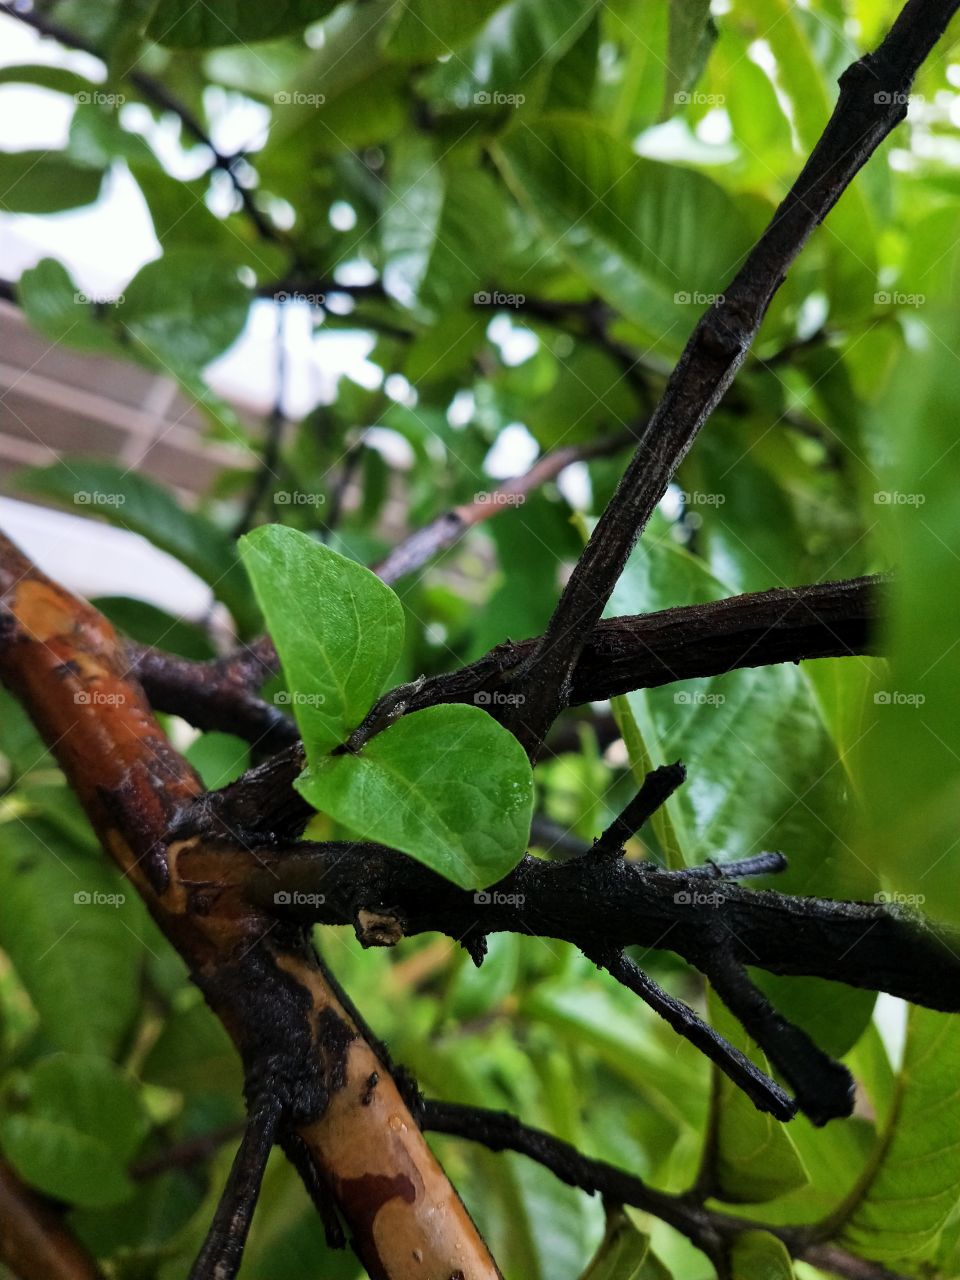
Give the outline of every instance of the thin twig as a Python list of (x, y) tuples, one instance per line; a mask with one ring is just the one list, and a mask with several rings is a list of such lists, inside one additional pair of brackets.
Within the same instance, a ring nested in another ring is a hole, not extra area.
[(729, 1042), (685, 1004), (663, 990), (637, 965), (623, 954), (606, 952), (602, 949), (587, 956), (636, 994), (678, 1033), (688, 1040), (721, 1069), (751, 1100), (759, 1111), (769, 1112), (782, 1122), (791, 1119), (796, 1111), (796, 1105), (779, 1085), (753, 1064), (747, 1056)]
[(399, 543), (373, 570), (387, 583), (392, 583), (421, 567), (437, 553), (450, 547), (470, 528), (510, 508), (532, 491), (557, 477), (571, 464), (613, 455), (636, 441), (636, 432), (628, 431), (585, 445), (566, 446), (544, 454), (523, 475), (506, 480), (490, 491), (477, 495), (472, 502), (446, 511)]
[(649, 1186), (640, 1178), (614, 1166), (582, 1154), (575, 1147), (504, 1112), (430, 1099), (423, 1103), (422, 1128), (477, 1143), (494, 1152), (514, 1151), (540, 1164), (566, 1185), (603, 1197), (605, 1202), (638, 1208), (668, 1223), (716, 1262), (723, 1263), (730, 1245), (745, 1231), (763, 1230), (780, 1238), (794, 1257), (853, 1280), (906, 1280), (902, 1275), (848, 1253), (838, 1245), (808, 1244), (805, 1227), (778, 1227), (710, 1209), (693, 1197), (662, 1192)]
[(203, 1246), (189, 1274), (189, 1280), (233, 1280), (239, 1270), (243, 1252), (269, 1156), (276, 1139), (281, 1113), (276, 1103), (268, 1102), (256, 1109), (250, 1116), (231, 1168), (229, 1176)]

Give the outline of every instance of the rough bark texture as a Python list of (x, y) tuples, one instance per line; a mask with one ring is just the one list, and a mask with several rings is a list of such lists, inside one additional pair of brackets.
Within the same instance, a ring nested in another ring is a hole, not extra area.
[(106, 619), (42, 575), (8, 540), (0, 535), (0, 677), (24, 704), (82, 802), (106, 850), (140, 893), (233, 1039), (243, 1059), (251, 1109), (266, 1095), (280, 1099), (286, 1129), (295, 1137), (318, 1186), (331, 1192), (348, 1226), (356, 1252), (373, 1280), (423, 1280), (424, 1275), (467, 1280), (493, 1280), (499, 1274), (465, 1209), (426, 1144), (385, 1063), (365, 1039), (318, 964), (306, 931), (299, 925), (277, 927), (276, 918), (247, 905), (233, 915), (211, 913), (183, 886), (177, 866), (190, 844), (166, 844), (166, 834), (178, 812), (195, 800), (203, 788), (193, 769), (172, 748), (155, 720), (141, 688), (128, 676), (125, 655)]

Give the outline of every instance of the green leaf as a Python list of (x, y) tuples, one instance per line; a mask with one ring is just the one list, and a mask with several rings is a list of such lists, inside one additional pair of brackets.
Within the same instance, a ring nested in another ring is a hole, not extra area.
[(151, 361), (165, 368), (199, 370), (218, 356), (238, 338), (245, 325), (250, 302), (249, 292), (239, 281), (233, 264), (200, 248), (176, 248), (144, 266), (124, 289), (123, 302), (117, 309), (117, 318), (127, 332), (136, 339)]
[(478, 707), (444, 704), (404, 716), (365, 745), (358, 755), (340, 755), (314, 760), (296, 784), (303, 795), (319, 809), (330, 813), (361, 837), (395, 846), (465, 888), (484, 888), (506, 875), (520, 859), (528, 841), (533, 802), (532, 773), (526, 755), (516, 738)]
[(785, 1246), (777, 1237), (763, 1231), (748, 1231), (739, 1236), (732, 1247), (730, 1257), (732, 1280), (793, 1280), (794, 1273), (789, 1253)]
[(675, 347), (682, 345), (709, 296), (720, 293), (751, 243), (745, 222), (732, 198), (709, 178), (693, 170), (637, 157), (628, 143), (612, 135), (586, 117), (572, 115), (544, 118), (531, 127), (516, 128), (493, 145), (494, 158), (517, 198), (539, 224), (548, 242), (607, 300), (654, 338), (664, 337)]
[(139, 997), (139, 972), (145, 951), (137, 935), (138, 913), (128, 885), (100, 861), (79, 854), (52, 827), (15, 820), (0, 826), (0, 946), (10, 959), (42, 1019), (46, 1035), (55, 1046), (83, 1052), (109, 1054), (115, 1050), (133, 1018)]
[(220, 788), (235, 780), (250, 766), (250, 746), (245, 740), (230, 734), (218, 732), (202, 733), (186, 750), (185, 756), (198, 772), (207, 789), (212, 790)]
[(940, 1230), (956, 1209), (960, 1164), (960, 1145), (956, 1138), (960, 1115), (960, 1025), (953, 1016), (911, 1006), (909, 1014), (906, 1047), (891, 1117), (875, 1155), (857, 1188), (832, 1219), (840, 1241), (861, 1256), (902, 1269), (914, 1269), (934, 1255)]
[(716, 29), (711, 20), (709, 0), (670, 0), (669, 11), (667, 74), (665, 91), (664, 114), (670, 116), (678, 107), (678, 97), (691, 88), (700, 74), (716, 35)]
[(588, 0), (554, 0), (547, 6), (539, 0), (513, 0), (497, 10), (479, 33), (453, 57), (429, 73), (424, 82), (424, 92), (437, 103), (462, 109), (491, 111), (525, 107), (525, 91), (536, 74), (544, 75), (568, 50), (591, 21), (596, 5)]
[(14, 83), (26, 83), (72, 96), (85, 93), (89, 95), (96, 87), (87, 77), (66, 68), (44, 64), (22, 64), (0, 68), (0, 85)]
[(431, 314), (472, 303), (474, 292), (491, 281), (497, 257), (508, 235), (501, 191), (486, 173), (464, 162), (443, 164), (428, 139), (399, 140), (394, 149), (390, 200), (382, 220), (385, 287), (406, 306), (419, 302)]
[(385, 49), (392, 55), (401, 58), (420, 59), (445, 54), (458, 47), (476, 31), (501, 4), (503, 0), (474, 0), (468, 5), (456, 0), (402, 0), (397, 6), (396, 22), (384, 42)]
[(403, 641), (404, 624), (402, 608), (395, 594), (373, 573), (299, 531), (278, 525), (262, 526), (240, 540), (240, 551), (278, 652), (289, 685), (292, 707), (311, 763), (346, 740), (379, 695), (397, 661)]
[(242, 1074), (238, 1055), (224, 1027), (203, 1001), (199, 1000), (187, 1008), (176, 1009), (167, 1019), (160, 1034), (147, 1055), (142, 1068), (143, 1080), (189, 1095), (221, 1095), (226, 1098), (238, 1098), (242, 1087)]
[(960, 717), (956, 714), (960, 653), (954, 643), (960, 624), (960, 582), (955, 435), (949, 427), (960, 390), (960, 370), (953, 355), (960, 331), (954, 311), (930, 305), (914, 325), (914, 337), (873, 417), (878, 444), (887, 456), (864, 495), (865, 513), (886, 563), (898, 569), (888, 591), (886, 655), (890, 666), (873, 688), (864, 729), (863, 758), (866, 815), (860, 852), (881, 867), (886, 883), (934, 918), (960, 919), (957, 885), (956, 803), (960, 788)]
[(175, 617), (164, 610), (145, 601), (125, 596), (110, 596), (91, 599), (91, 603), (103, 613), (122, 634), (139, 643), (162, 648), (167, 651), (199, 661), (215, 658), (216, 653), (206, 632), (202, 627)]
[(649, 1237), (638, 1230), (623, 1212), (614, 1215), (608, 1223), (606, 1233), (599, 1250), (580, 1280), (670, 1280), (670, 1273), (651, 1250)]
[(18, 152), (0, 152), (0, 212), (41, 214), (57, 212), (92, 203), (98, 198), (103, 176), (102, 169), (82, 166), (55, 152), (47, 151), (22, 151)]
[(83, 1207), (96, 1208), (118, 1203), (131, 1195), (134, 1189), (124, 1169), (144, 1138), (147, 1126), (138, 1087), (128, 1075), (102, 1059), (59, 1054), (38, 1062), (25, 1079), (28, 1098), (26, 1110), (7, 1115), (0, 1124), (0, 1139), (5, 1154), (21, 1176), (44, 1193)]
[(56, 259), (46, 258), (23, 273), (17, 285), (18, 298), (28, 321), (35, 329), (53, 342), (91, 351), (118, 351), (114, 337), (90, 300), (76, 286), (66, 269)]
[(309, 24), (323, 17), (334, 8), (337, 0), (279, 0), (267, 6), (255, 0), (232, 0), (215, 6), (190, 0), (164, 0), (155, 10), (147, 29), (148, 36), (159, 44), (174, 48), (206, 48), (272, 39), (300, 31)]
[[(714, 1066), (714, 1087), (711, 1104), (712, 1147), (708, 1148), (712, 1165), (712, 1180), (717, 1198), (732, 1203), (764, 1203), (808, 1183), (807, 1174), (787, 1128), (767, 1113), (760, 1112), (741, 1090)], [(719, 1033), (749, 1057), (763, 1071), (770, 1075), (770, 1064), (711, 990), (709, 994), (710, 1021)]]
[(257, 623), (258, 615), (232, 539), (203, 515), (186, 510), (170, 491), (140, 474), (108, 462), (66, 458), (46, 467), (17, 472), (13, 484), (19, 490), (58, 501), (82, 515), (101, 515), (112, 524), (143, 535), (157, 547), (175, 557), (203, 579), (230, 610), (243, 634), (248, 634)]

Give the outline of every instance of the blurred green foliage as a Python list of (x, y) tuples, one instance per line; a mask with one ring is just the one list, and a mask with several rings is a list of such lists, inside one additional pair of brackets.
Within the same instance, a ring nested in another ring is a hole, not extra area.
[[(74, 459), (17, 477), (22, 493), (76, 507), (78, 491), (120, 493), (124, 501), (82, 510), (143, 534), (207, 581), (243, 639), (262, 623), (233, 542), (264, 436), (204, 386), (204, 368), (240, 335), (251, 307), (309, 310), (321, 355), (332, 335), (368, 334), (376, 387), (342, 376), (328, 399), (284, 432), (256, 517), (307, 531), (358, 562), (374, 564), (404, 532), (492, 490), (491, 453), (601, 441), (644, 419), (705, 303), (722, 289), (791, 182), (830, 114), (840, 70), (880, 39), (899, 8), (887, 0), (697, 0), (382, 0), (218, 5), (59, 0), (43, 10), (103, 54), (103, 81), (37, 64), (3, 68), (0, 79), (76, 100), (63, 152), (0, 154), (0, 210), (46, 214), (92, 203), (110, 173), (132, 173), (152, 220), (160, 251), (112, 300), (85, 300), (63, 264), (49, 258), (24, 274), (17, 293), (30, 323), (51, 341), (167, 372), (206, 415), (211, 439), (240, 445), (249, 462), (222, 475), (197, 508), (105, 459)], [(676, 867), (782, 848), (792, 865), (778, 887), (805, 894), (900, 901), (956, 920), (960, 783), (960, 540), (957, 450), (960, 64), (951, 61), (954, 28), (919, 75), (909, 115), (813, 237), (772, 304), (750, 359), (689, 457), (616, 592), (612, 610), (634, 613), (769, 587), (894, 569), (884, 661), (854, 658), (751, 671), (628, 694), (614, 708), (627, 750), (598, 741), (591, 708), (579, 713), (578, 745), (536, 769), (539, 809), (587, 840), (609, 823), (649, 764), (683, 757), (690, 780), (632, 851)], [(859, 1084), (857, 1114), (818, 1131), (800, 1118), (784, 1129), (759, 1116), (688, 1044), (567, 945), (528, 937), (495, 937), (481, 970), (451, 942), (428, 937), (365, 953), (346, 930), (324, 930), (317, 943), (366, 1016), (431, 1095), (506, 1109), (674, 1192), (705, 1178), (720, 1206), (771, 1226), (824, 1221), (850, 1250), (912, 1275), (952, 1277), (960, 1269), (959, 1024), (943, 1015), (911, 1010), (901, 1051), (891, 1003), (814, 980), (762, 979), (780, 1008), (851, 1065)], [(136, 1180), (135, 1163), (241, 1116), (239, 1069), (229, 1043), (150, 921), (97, 851), (85, 822), (24, 716), (2, 695), (0, 824), (0, 1150), (30, 1183), (67, 1203), (72, 1225), (118, 1280), (180, 1280), (200, 1243), (230, 1155)], [(396, 679), (442, 670), (543, 627), (589, 523), (609, 498), (623, 461), (604, 456), (508, 507), (398, 585), (406, 632)], [(527, 1162), (438, 1138), (436, 1146), (510, 1280), (705, 1279), (711, 1266), (666, 1225), (631, 1213), (604, 1226), (602, 1208)], [(357, 1276), (351, 1254), (331, 1255), (297, 1177), (275, 1156), (242, 1271), (245, 1280)], [(261, 121), (243, 158), (220, 166), (184, 125), (179, 146), (204, 174), (181, 181), (160, 159), (158, 121), (169, 114), (144, 72), (212, 136), (241, 107)], [(116, 597), (103, 606), (127, 634), (197, 658), (214, 651), (204, 627)], [(732, 1263), (738, 1280), (793, 1274), (778, 1240), (760, 1229), (741, 1238)], [(247, 749), (226, 735), (205, 735), (190, 750), (211, 786), (237, 775)], [(697, 977), (665, 952), (642, 956), (659, 982), (705, 1009)], [(711, 1000), (708, 1013), (728, 1035), (739, 1033)]]

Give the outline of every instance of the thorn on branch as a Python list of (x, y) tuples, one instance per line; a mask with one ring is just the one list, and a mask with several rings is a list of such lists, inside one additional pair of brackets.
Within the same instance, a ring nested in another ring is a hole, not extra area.
[(592, 854), (622, 855), (624, 843), (634, 835), (683, 783), (686, 777), (686, 770), (681, 761), (661, 766), (647, 774), (638, 792), (618, 817), (603, 833), (594, 844)]

